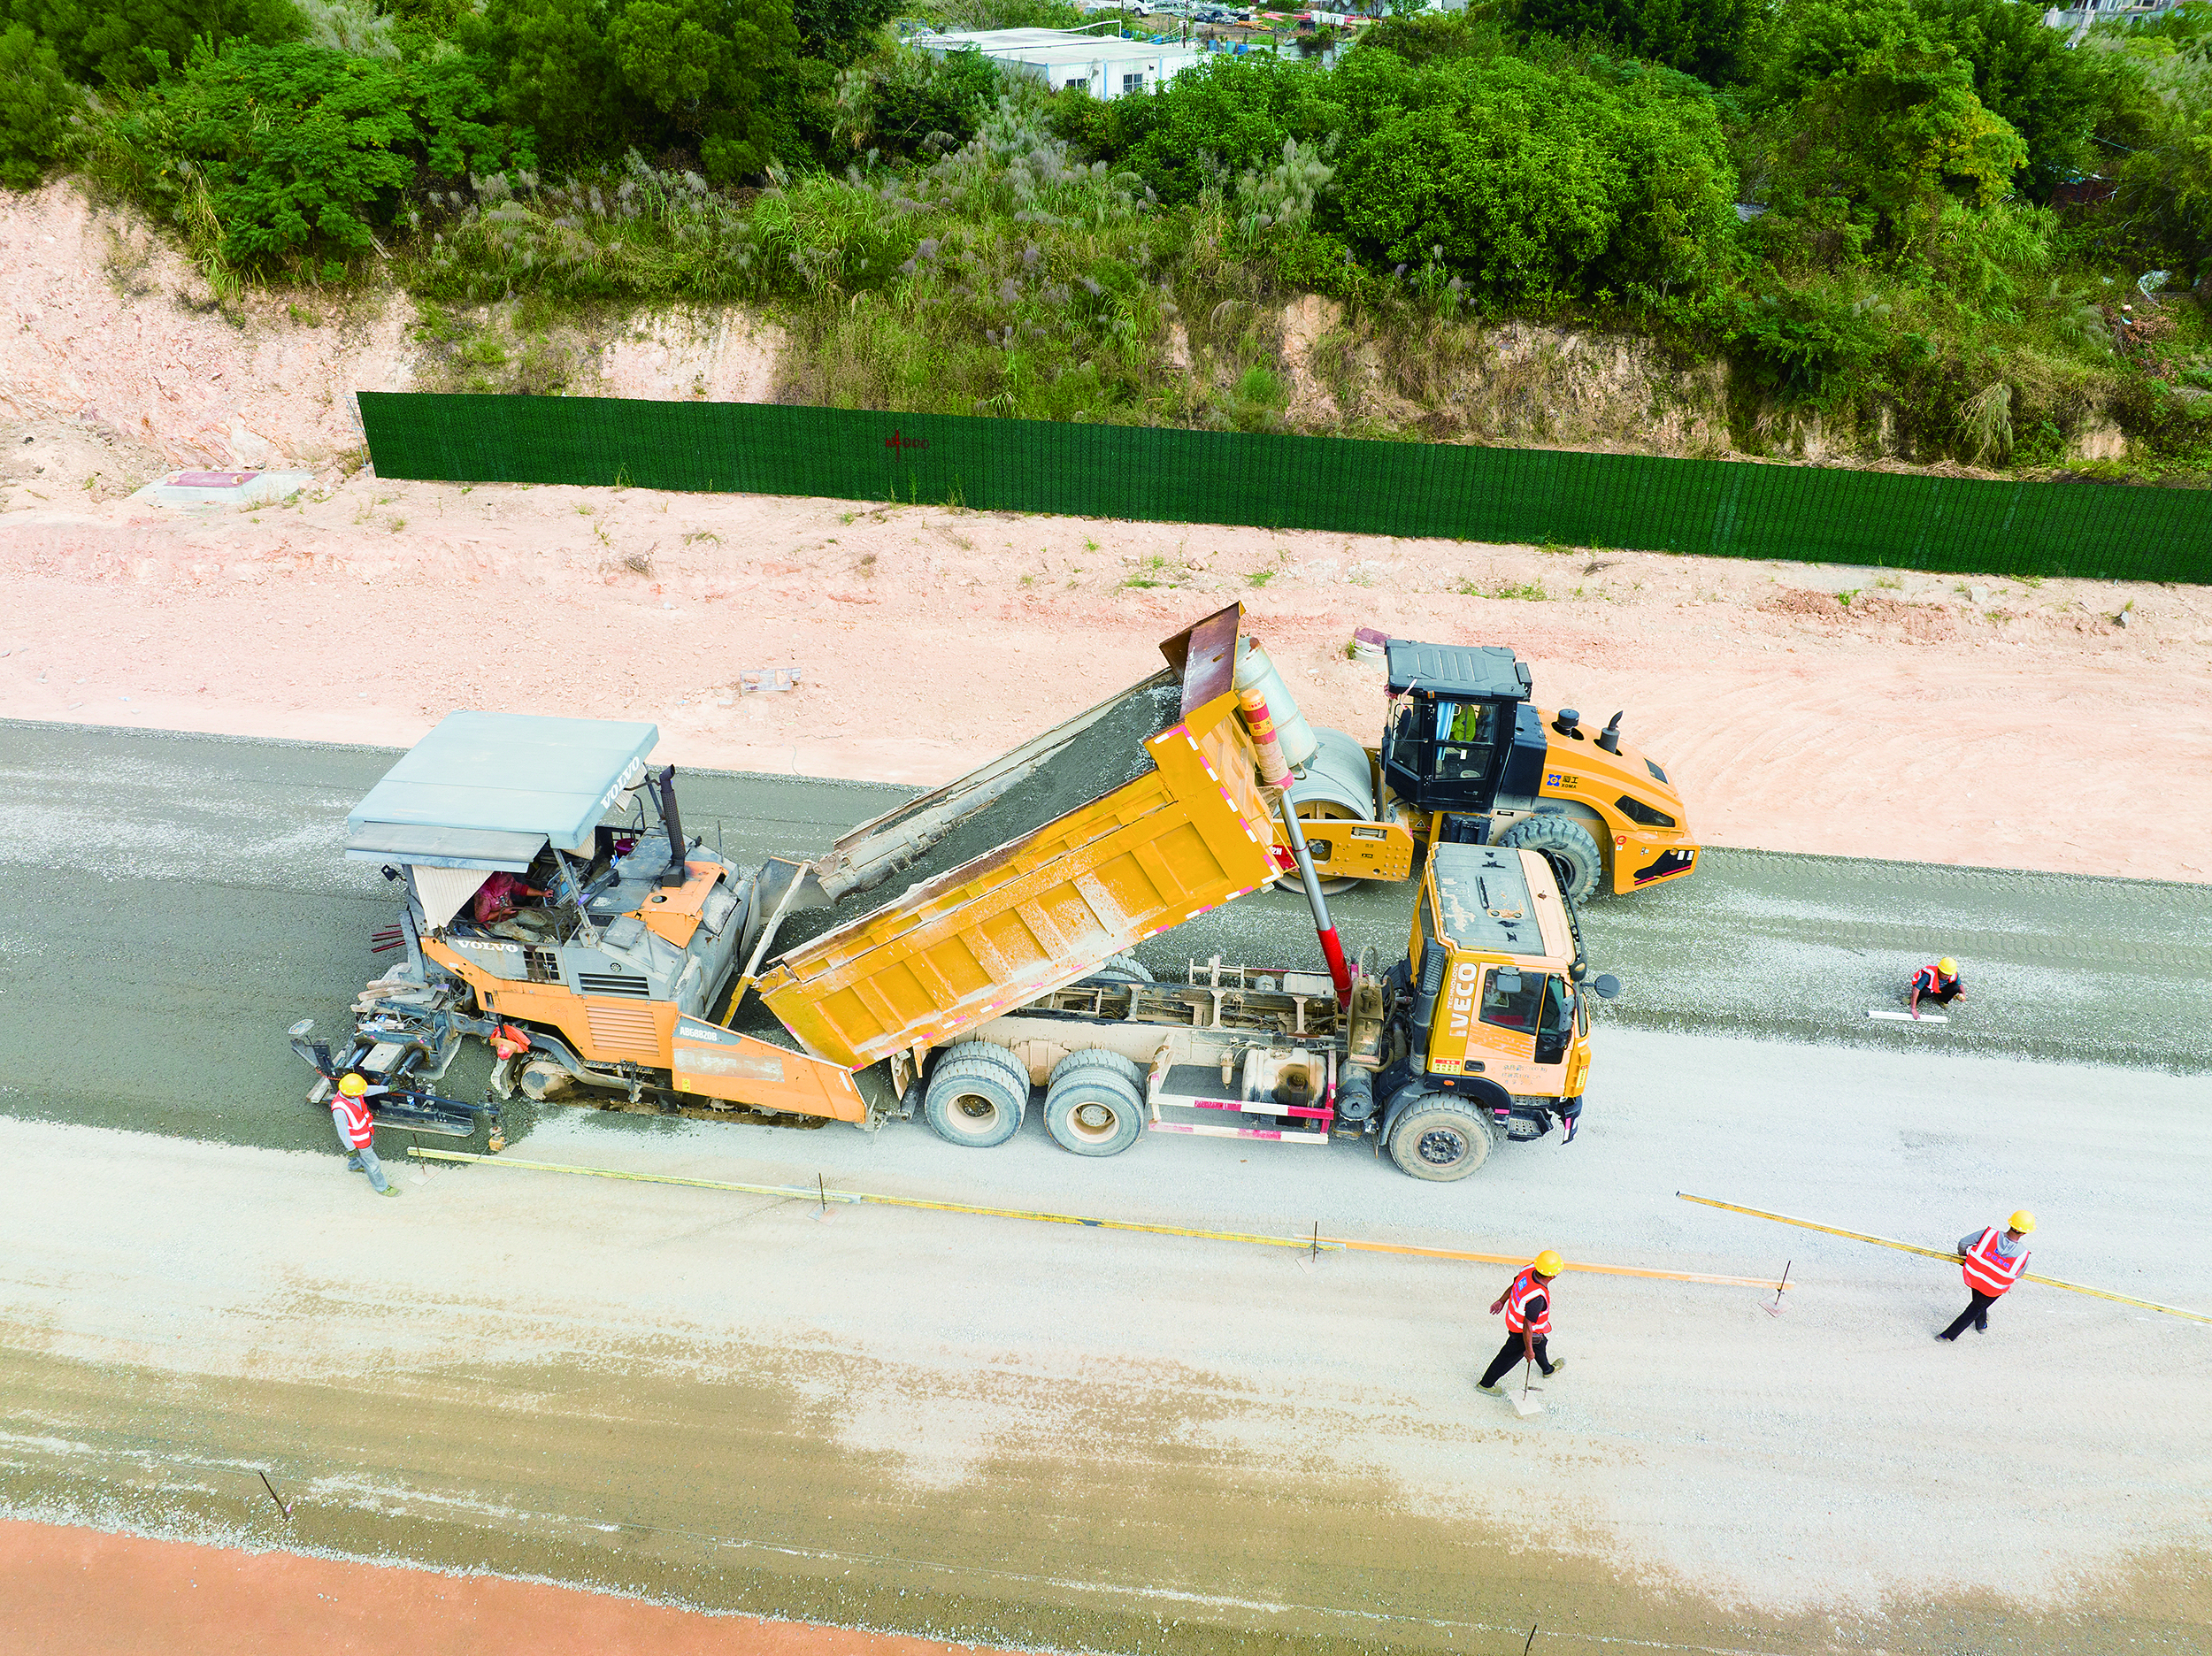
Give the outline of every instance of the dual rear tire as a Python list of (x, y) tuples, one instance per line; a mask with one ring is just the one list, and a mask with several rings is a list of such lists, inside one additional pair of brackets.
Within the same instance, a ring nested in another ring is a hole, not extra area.
[(1147, 1129), (1144, 1078), (1139, 1065), (1123, 1055), (1099, 1048), (1073, 1052), (1054, 1067), (1046, 1098), (1046, 1126), (1056, 1142), (1076, 1154), (1094, 1157), (1112, 1156), (1132, 1147)]
[[(1132, 1060), (1100, 1048), (1071, 1053), (1053, 1068), (1045, 1100), (1045, 1124), (1056, 1141), (1074, 1154), (1093, 1157), (1113, 1156), (1131, 1147), (1146, 1130), (1143, 1072)], [(948, 1142), (971, 1148), (992, 1147), (1008, 1141), (1021, 1129), (1031, 1092), (1028, 1070), (1011, 1053), (987, 1042), (971, 1041), (948, 1049), (936, 1063), (924, 1097), (923, 1114), (929, 1125)]]

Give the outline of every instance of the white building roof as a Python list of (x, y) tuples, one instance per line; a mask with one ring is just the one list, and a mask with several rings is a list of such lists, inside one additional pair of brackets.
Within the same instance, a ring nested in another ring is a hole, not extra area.
[(1153, 43), (1146, 40), (1075, 35), (1046, 29), (1010, 29), (946, 34), (924, 42), (928, 47), (954, 50), (971, 45), (990, 58), (1043, 65), (1083, 65), (1093, 63), (1191, 61), (1206, 56), (1203, 47)]

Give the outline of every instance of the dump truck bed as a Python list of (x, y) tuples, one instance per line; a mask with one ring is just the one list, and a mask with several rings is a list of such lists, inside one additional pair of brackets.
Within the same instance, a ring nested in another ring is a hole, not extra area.
[(808, 917), (829, 928), (784, 950), (757, 984), (764, 1002), (810, 1054), (855, 1069), (922, 1044), (943, 1044), (1004, 1010), (1085, 976), (1144, 938), (1262, 886), (1276, 874), (1270, 796), (1263, 794), (1232, 678), (1242, 608), (1235, 605), (1162, 645), (1169, 670), (971, 774), (848, 834), (815, 868), (832, 907)]

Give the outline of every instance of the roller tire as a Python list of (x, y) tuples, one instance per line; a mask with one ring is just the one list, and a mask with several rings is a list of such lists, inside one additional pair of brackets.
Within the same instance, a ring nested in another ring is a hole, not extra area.
[(1480, 1109), (1451, 1094), (1437, 1092), (1414, 1100), (1393, 1124), (1388, 1149), (1393, 1161), (1408, 1176), (1428, 1182), (1455, 1182), (1471, 1176), (1483, 1165), (1495, 1142), (1495, 1132)]
[(1102, 963), (1082, 980), (1086, 982), (1102, 981), (1119, 984), (1148, 984), (1156, 981), (1150, 971), (1133, 955), (1125, 954), (1112, 956)]
[(1046, 1127), (1056, 1142), (1073, 1154), (1092, 1157), (1112, 1156), (1129, 1149), (1145, 1134), (1147, 1121), (1141, 1088), (1118, 1070), (1105, 1063), (1072, 1065), (1066, 1060), (1056, 1069), (1045, 1104)]
[(1502, 847), (1540, 851), (1551, 865), (1561, 887), (1571, 901), (1580, 904), (1597, 893), (1602, 882), (1603, 862), (1600, 847), (1586, 829), (1566, 816), (1545, 814), (1525, 818), (1509, 826), (1495, 841)]
[(1013, 1055), (987, 1042), (966, 1042), (948, 1050), (935, 1063), (924, 1097), (924, 1116), (929, 1125), (948, 1142), (972, 1148), (992, 1147), (1008, 1141), (1019, 1131), (1026, 1111), (1030, 1089), (1028, 1073)]

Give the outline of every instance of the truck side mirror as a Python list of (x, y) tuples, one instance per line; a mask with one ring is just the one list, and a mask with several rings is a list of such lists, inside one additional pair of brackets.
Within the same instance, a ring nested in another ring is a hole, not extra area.
[(1618, 996), (1623, 989), (1620, 980), (1612, 973), (1599, 974), (1590, 986), (1592, 991), (1601, 998), (1609, 1000)]

